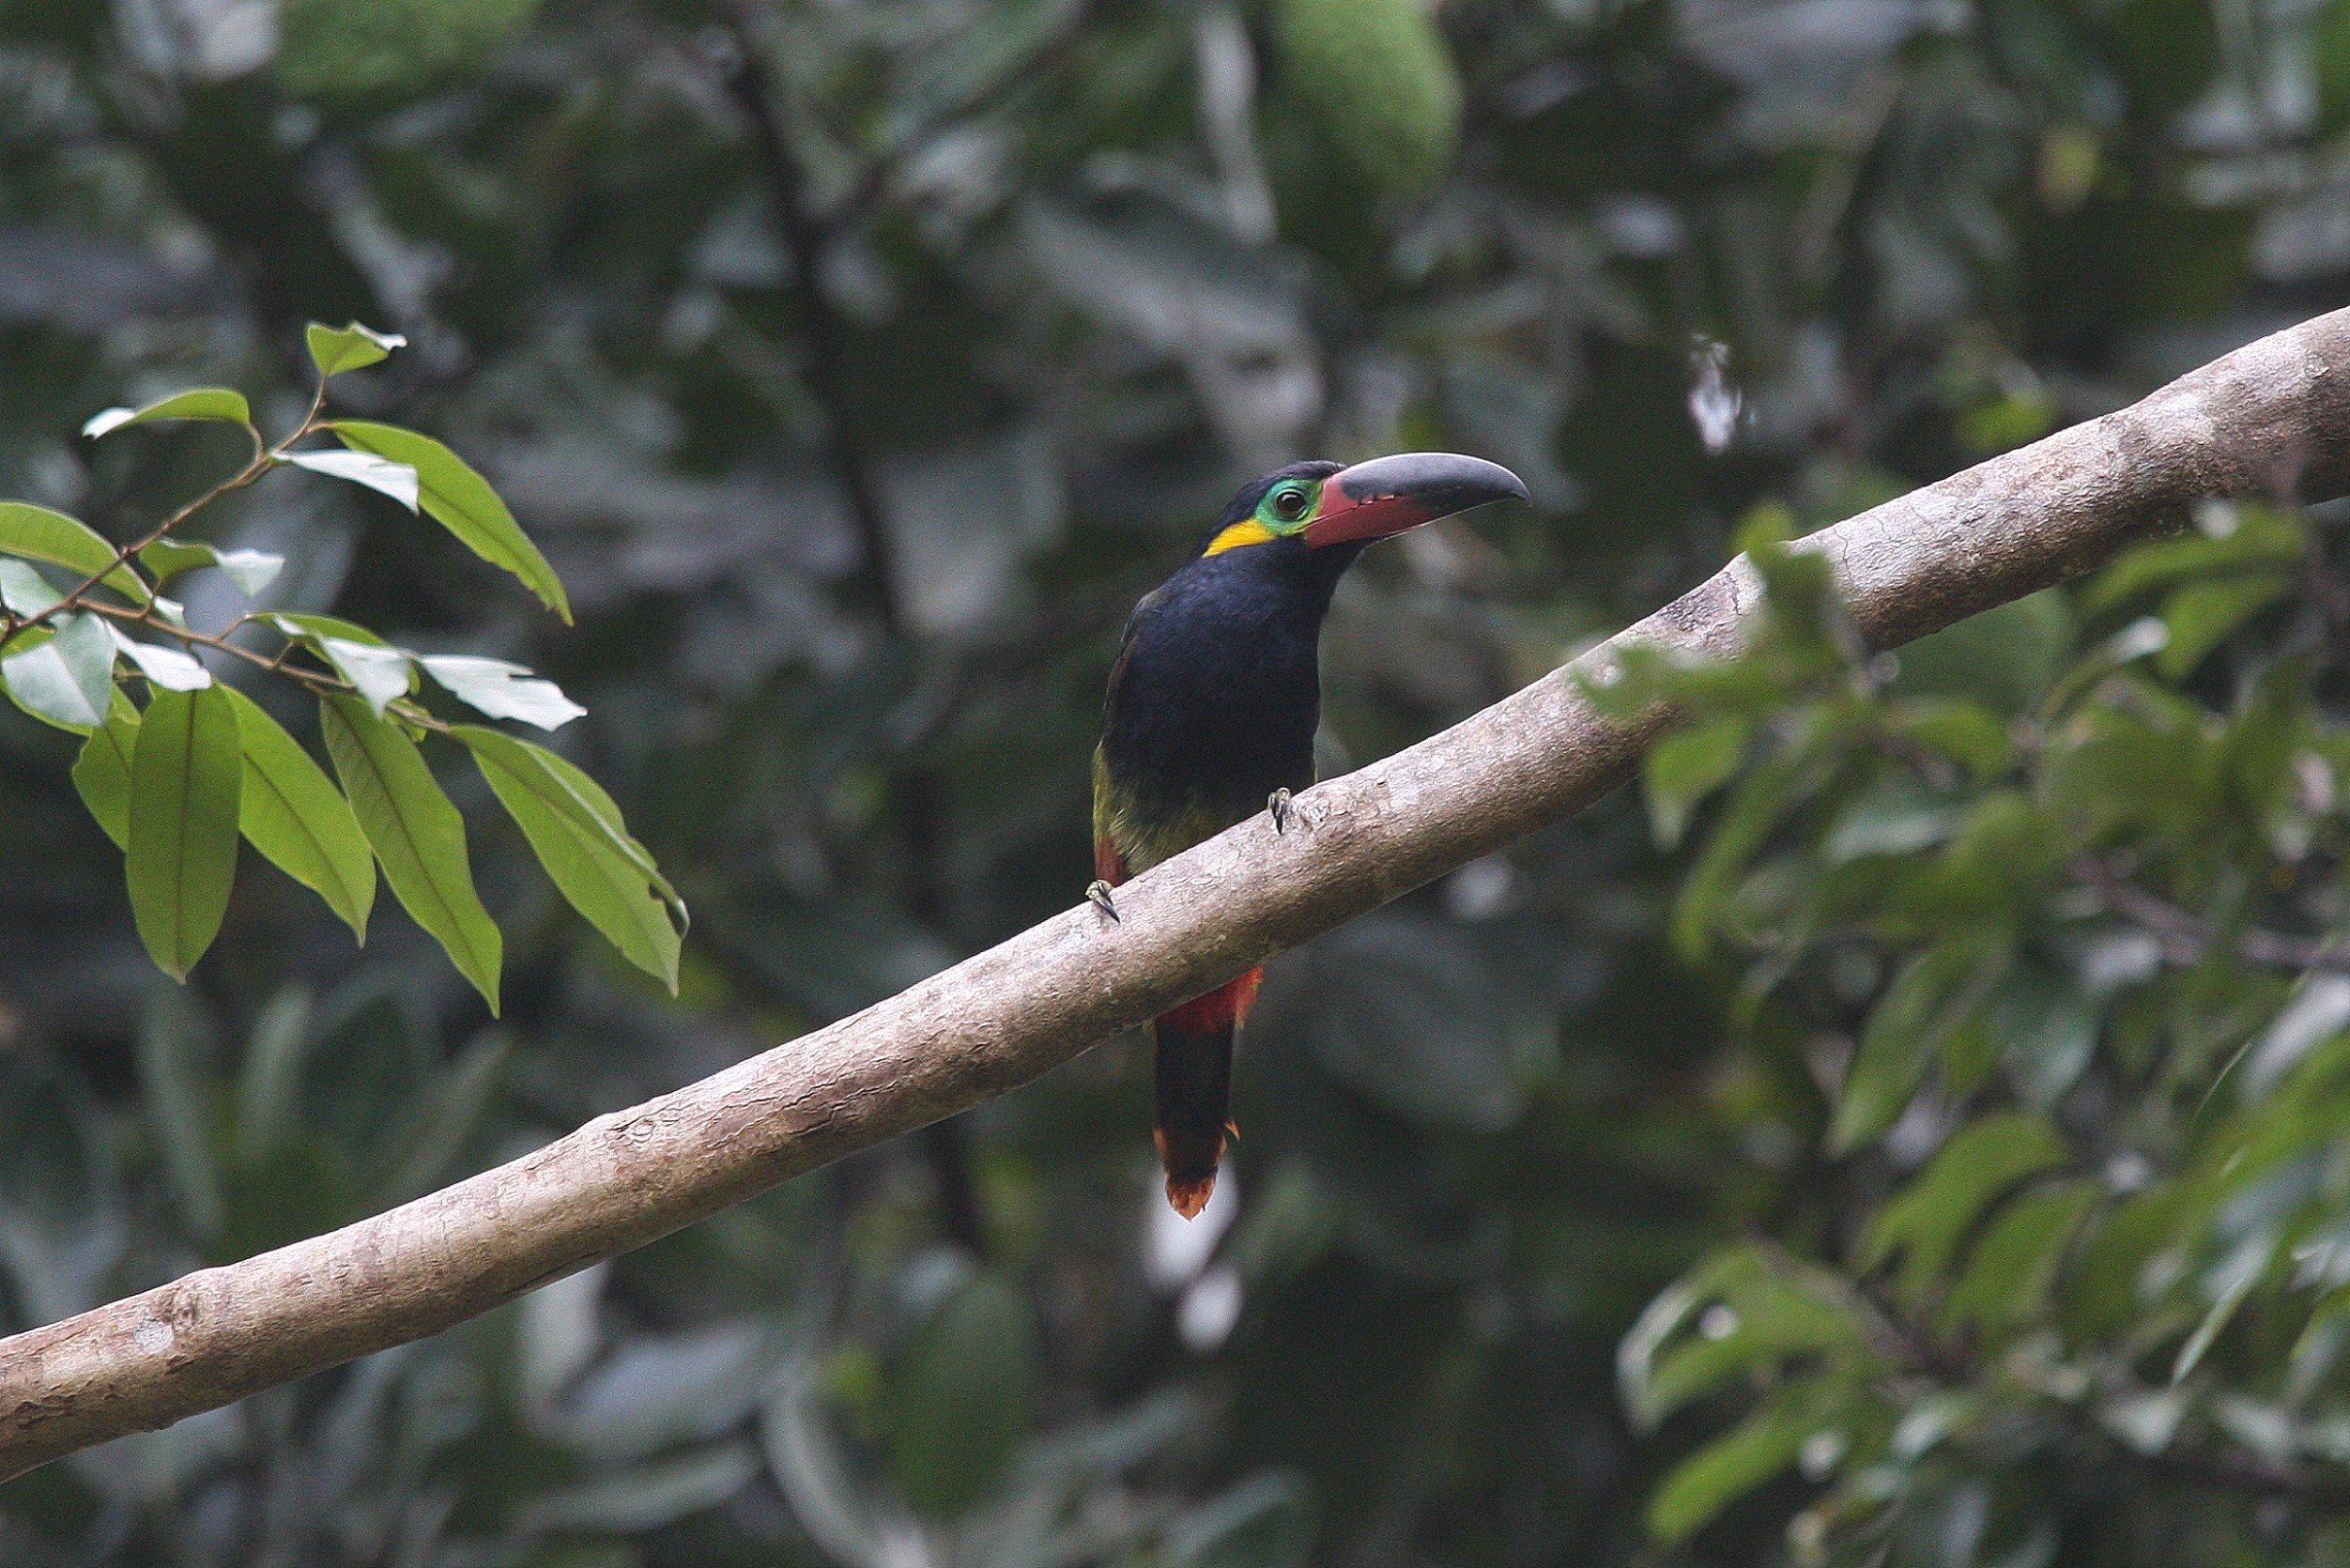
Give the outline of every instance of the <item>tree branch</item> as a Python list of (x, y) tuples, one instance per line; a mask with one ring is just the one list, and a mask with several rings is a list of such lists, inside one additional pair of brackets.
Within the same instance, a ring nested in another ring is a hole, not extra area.
[[(646, 1243), (805, 1171), (1007, 1092), (1108, 1036), (1225, 981), (1248, 967), (1590, 805), (1615, 788), (1674, 715), (1661, 708), (1628, 720), (1603, 719), (1583, 693), (1631, 640), (1712, 656), (1734, 653), (1760, 588), (1739, 561), (1618, 638), (1437, 736), (1298, 797), (1285, 835), (1256, 817), (1122, 886), (1116, 924), (1083, 903), (872, 1008), (642, 1105), (604, 1116), (530, 1155), (369, 1220), (0, 1341), (0, 1478), (132, 1430), (152, 1428), (353, 1358), (436, 1332), (598, 1260)], [(1802, 545), (1832, 559), (1857, 630), (1876, 647), (1893, 646), (2081, 572), (2182, 521), (2189, 502), (2209, 495), (2327, 498), (2350, 490), (2350, 310), (2250, 345), (2130, 407), (2059, 434), (1827, 529)]]

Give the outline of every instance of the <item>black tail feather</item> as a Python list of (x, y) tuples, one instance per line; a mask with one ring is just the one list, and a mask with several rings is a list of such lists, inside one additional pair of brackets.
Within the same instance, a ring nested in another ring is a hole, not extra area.
[(1164, 1167), (1168, 1200), (1186, 1219), (1195, 1217), (1207, 1203), (1226, 1145), (1230, 1119), (1230, 1090), (1235, 1026), (1228, 1024), (1203, 1031), (1180, 1027), (1162, 1018), (1156, 1026), (1156, 1122), (1154, 1135)]

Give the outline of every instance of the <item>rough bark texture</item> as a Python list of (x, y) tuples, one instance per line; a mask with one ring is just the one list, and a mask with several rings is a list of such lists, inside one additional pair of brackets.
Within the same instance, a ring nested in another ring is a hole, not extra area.
[[(1610, 723), (1581, 697), (1579, 684), (1630, 639), (1718, 653), (1734, 650), (1757, 588), (1739, 562), (1565, 669), (1404, 753), (1299, 796), (1286, 835), (1261, 815), (1119, 888), (1119, 922), (1082, 904), (872, 1008), (642, 1105), (602, 1117), (529, 1156), (362, 1222), (0, 1341), (0, 1479), (117, 1435), (158, 1426), (353, 1358), (433, 1333), (587, 1265), (653, 1240), (801, 1172), (975, 1105), (1279, 952), (1587, 806), (1621, 782), (1670, 715)], [(2240, 349), (2139, 403), (1849, 519), (1804, 543), (1831, 556), (1862, 635), (1886, 648), (2077, 574), (2183, 520), (2194, 500), (2219, 495), (2329, 499), (2350, 489), (2350, 312), (2334, 313)]]

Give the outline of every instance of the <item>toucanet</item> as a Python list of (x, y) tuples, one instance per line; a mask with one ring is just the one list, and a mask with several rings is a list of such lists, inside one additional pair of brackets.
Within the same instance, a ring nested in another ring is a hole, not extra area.
[[(1524, 484), (1505, 468), (1471, 456), (1408, 453), (1345, 466), (1323, 460), (1290, 464), (1243, 487), (1210, 528), (1196, 554), (1134, 608), (1108, 683), (1102, 737), (1094, 758), (1095, 904), (1115, 919), (1115, 885), (1260, 811), (1271, 811), (1275, 829), (1287, 830), (1291, 794), (1314, 783), (1314, 738), (1319, 720), (1318, 636), (1340, 576), (1371, 543), (1490, 501), (1528, 498)], [(1261, 968), (1155, 1019), (1155, 1133), (1171, 1205), (1188, 1219), (1206, 1207), (1230, 1134), (1229, 1091), (1235, 1034), (1258, 992)]]

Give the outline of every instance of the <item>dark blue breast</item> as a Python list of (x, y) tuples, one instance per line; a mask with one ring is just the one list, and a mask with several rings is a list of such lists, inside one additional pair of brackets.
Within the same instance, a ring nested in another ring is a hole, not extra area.
[(1284, 540), (1236, 548), (1190, 562), (1136, 608), (1105, 707), (1104, 750), (1113, 777), (1148, 809), (1173, 811), (1197, 802), (1235, 820), (1261, 809), (1275, 788), (1303, 789), (1313, 781), (1313, 746), (1319, 716), (1318, 635), (1336, 580), (1352, 552), (1310, 550), (1299, 541)]

